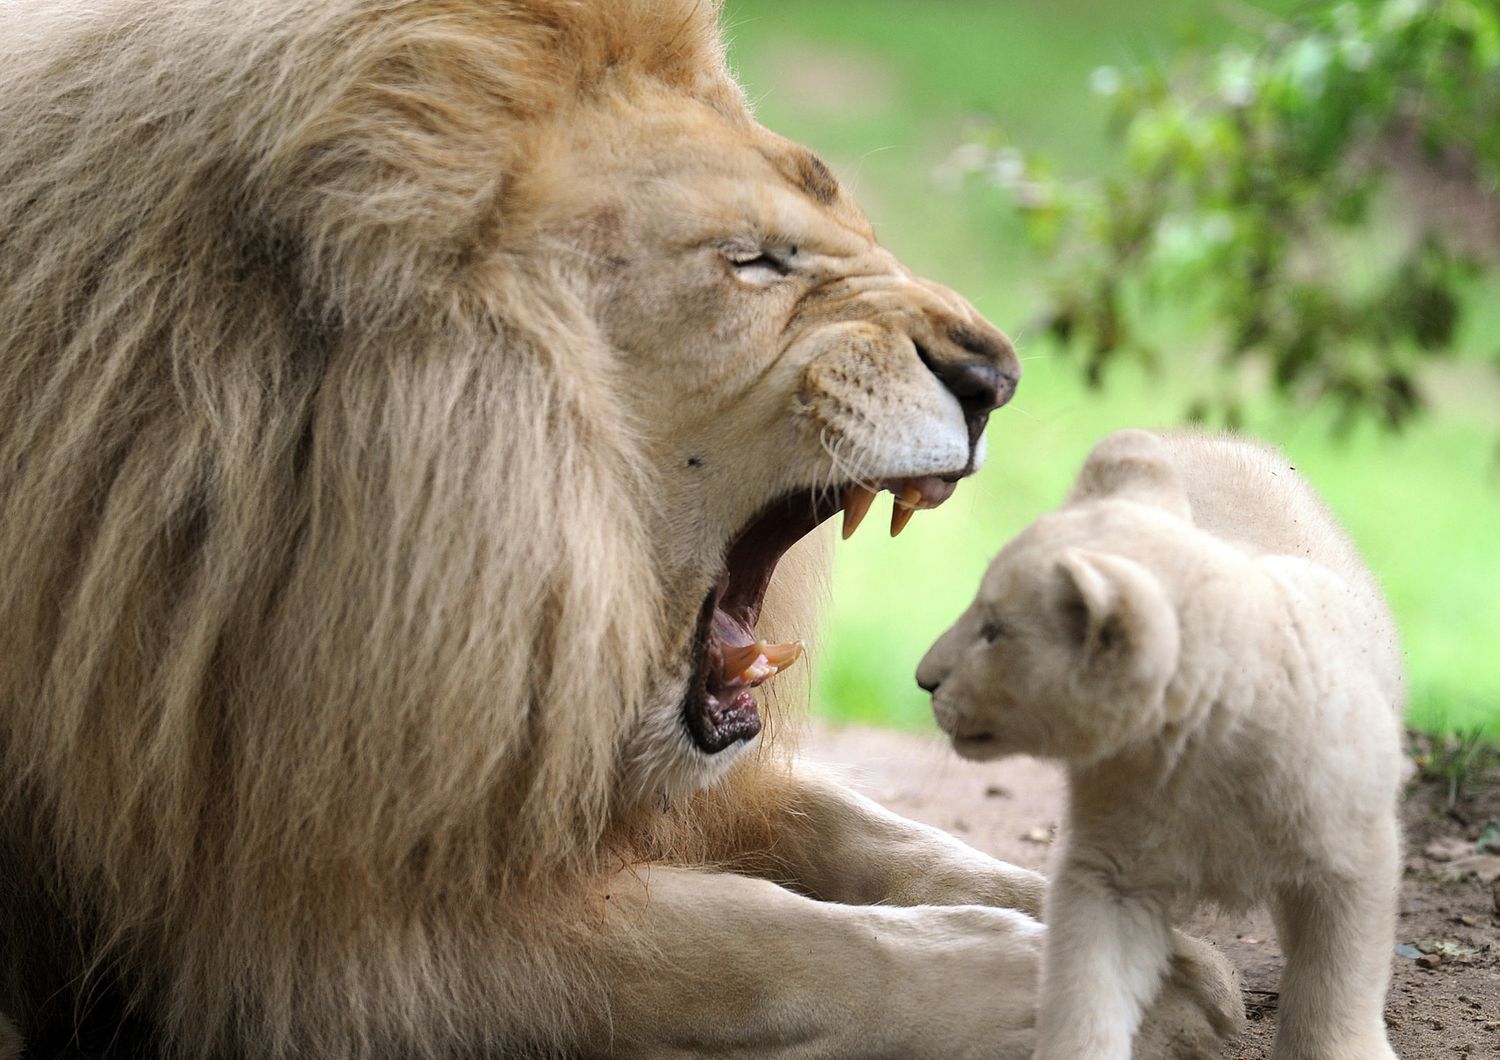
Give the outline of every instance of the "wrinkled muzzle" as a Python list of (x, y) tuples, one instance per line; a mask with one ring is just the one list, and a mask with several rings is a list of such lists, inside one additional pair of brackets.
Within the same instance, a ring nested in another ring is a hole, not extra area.
[(810, 416), (846, 453), (880, 468), (887, 475), (945, 474), (956, 477), (976, 470), (981, 454), (979, 444), (990, 412), (1011, 400), (1021, 374), (1020, 364), (1010, 340), (960, 297), (941, 285), (896, 274), (839, 281), (810, 295), (793, 325), (805, 364), (798, 396)]

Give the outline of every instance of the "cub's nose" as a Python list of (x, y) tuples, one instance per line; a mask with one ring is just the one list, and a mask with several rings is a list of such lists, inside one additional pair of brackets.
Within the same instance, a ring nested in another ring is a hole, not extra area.
[(916, 682), (921, 689), (930, 694), (935, 692), (942, 682), (944, 677), (948, 671), (948, 667), (941, 662), (937, 655), (942, 643), (942, 637), (927, 653), (920, 662), (916, 674)]
[(988, 414), (1008, 402), (1014, 395), (1020, 375), (1020, 363), (1011, 341), (1001, 332), (981, 320), (976, 323), (953, 321), (915, 342), (917, 353), (922, 362), (957, 399), (965, 417), (971, 442), (976, 442), (987, 422)]

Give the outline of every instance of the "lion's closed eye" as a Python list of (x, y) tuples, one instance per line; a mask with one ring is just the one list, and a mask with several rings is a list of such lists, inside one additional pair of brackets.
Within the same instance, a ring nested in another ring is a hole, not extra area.
[(725, 252), (725, 257), (733, 269), (738, 279), (753, 285), (765, 285), (790, 274), (793, 270), (792, 259), (796, 256), (797, 247), (784, 248), (760, 248), (749, 250), (738, 249)]
[(992, 644), (1005, 635), (1006, 631), (1004, 625), (994, 619), (984, 622), (979, 631), (979, 639), (985, 643)]

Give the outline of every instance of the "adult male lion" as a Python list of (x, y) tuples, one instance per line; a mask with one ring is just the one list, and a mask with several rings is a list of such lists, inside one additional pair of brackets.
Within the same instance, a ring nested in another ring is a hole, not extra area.
[[(897, 489), (914, 507), (938, 501), (977, 464), (985, 415), (1011, 393), (1019, 369), (1008, 342), (956, 295), (901, 268), (815, 156), (755, 125), (725, 68), (710, 3), (687, 0), (110, 0), (0, 2), (0, 777), (0, 899), (8, 988), (1, 1005), (41, 1056), (98, 1033), (105, 1051), (200, 1057), (450, 1057), (553, 1054), (945, 1057), (1025, 1053), (1038, 942), (1037, 880), (789, 767), (761, 748), (754, 685), (795, 650), (764, 640), (804, 634), (814, 549), (768, 583), (784, 550), (871, 487)], [(1185, 951), (1157, 1032), (1207, 1042), (1220, 977)]]

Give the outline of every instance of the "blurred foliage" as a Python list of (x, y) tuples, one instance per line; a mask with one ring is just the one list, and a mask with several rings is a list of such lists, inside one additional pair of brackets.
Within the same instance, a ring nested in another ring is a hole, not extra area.
[[(1168, 288), (1150, 316), (1130, 304), (1140, 340), (1173, 355), (1152, 372), (1134, 355), (1113, 358), (1106, 387), (1089, 393), (1075, 356), (1063, 356), (1028, 322), (1069, 264), (1064, 255), (1044, 270), (1030, 247), (1016, 193), (993, 187), (1041, 166), (1002, 151), (1007, 142), (1045, 151), (1058, 172), (1099, 175), (1125, 166), (1119, 138), (1108, 141), (1098, 90), (1123, 89), (1126, 76), (1099, 67), (1125, 68), (1250, 39), (1257, 55), (1271, 22), (1305, 8), (1309, 0), (1247, 0), (1188, 0), (817, 0), (725, 0), (736, 67), (767, 126), (817, 149), (869, 212), (882, 239), (910, 268), (960, 290), (1015, 338), (1026, 367), (1021, 392), (988, 428), (990, 460), (948, 505), (915, 519), (898, 541), (865, 530), (837, 547), (831, 604), (816, 668), (816, 709), (824, 720), (934, 730), (929, 697), (911, 680), (919, 658), (965, 605), (997, 548), (1066, 495), (1082, 461), (1100, 436), (1123, 426), (1174, 426), (1199, 392), (1218, 386), (1241, 402), (1245, 428), (1288, 451), (1348, 527), (1390, 596), (1407, 650), (1413, 726), (1437, 734), (1483, 729), (1490, 741), (1500, 741), (1500, 669), (1495, 662), (1500, 616), (1500, 489), (1488, 485), (1500, 412), (1500, 378), (1486, 363), (1500, 336), (1500, 269), (1461, 291), (1464, 305), (1451, 363), (1422, 363), (1430, 410), (1396, 436), (1365, 415), (1340, 437), (1336, 402), (1303, 408), (1272, 393), (1258, 356), (1245, 372), (1211, 370), (1222, 322)], [(1336, 246), (1346, 265), (1378, 274), (1404, 222), (1398, 195), (1375, 191), (1369, 227), (1341, 230), (1336, 243), (1373, 232), (1373, 252)], [(934, 194), (933, 169), (952, 180), (973, 172), (956, 194)], [(944, 164), (970, 128), (989, 137)]]
[(1419, 773), (1426, 780), (1440, 782), (1446, 786), (1448, 807), (1453, 808), (1465, 797), (1476, 780), (1482, 780), (1500, 760), (1500, 744), (1496, 744), (1481, 726), (1470, 726), (1448, 734), (1416, 736), (1410, 753)]
[(1500, 7), (1492, 0), (1386, 0), (1335, 6), (1260, 25), (1255, 46), (1191, 52), (1168, 64), (1095, 71), (1092, 88), (1110, 101), (1117, 166), (1097, 179), (1076, 183), (1057, 177), (1045, 159), (1007, 144), (993, 128), (958, 150), (944, 168), (949, 178), (976, 174), (1009, 191), (1048, 267), (1046, 328), (1067, 347), (1081, 351), (1088, 382), (1098, 385), (1111, 361), (1126, 355), (1154, 364), (1159, 351), (1149, 323), (1162, 301), (1196, 308), (1222, 371), (1218, 387), (1207, 386), (1188, 414), (1238, 423), (1245, 369), (1257, 369), (1283, 396), (1337, 402), (1343, 424), (1365, 413), (1398, 428), (1423, 406), (1420, 366), (1450, 352), (1476, 278), (1495, 263), (1500, 240)]

